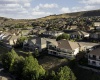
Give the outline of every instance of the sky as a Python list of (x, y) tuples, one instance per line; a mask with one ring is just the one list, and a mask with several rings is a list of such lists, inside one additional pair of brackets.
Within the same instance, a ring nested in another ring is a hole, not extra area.
[(3, 17), (11, 18), (16, 19), (34, 19), (50, 15), (57, 14), (69, 13), (74, 12), (82, 11), (93, 10), (100, 9), (100, 0), (0, 0), (0, 16)]

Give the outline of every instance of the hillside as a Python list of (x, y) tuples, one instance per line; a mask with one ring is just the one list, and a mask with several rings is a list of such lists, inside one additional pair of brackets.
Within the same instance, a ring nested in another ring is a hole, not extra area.
[(67, 13), (56, 15), (52, 15), (41, 18), (36, 19), (38, 20), (42, 20), (40, 19), (45, 20), (50, 19), (63, 18), (68, 18), (72, 17), (70, 18), (79, 17), (88, 17), (92, 16), (90, 17), (96, 16), (100, 16), (100, 10), (93, 10), (89, 11), (84, 11), (71, 13)]
[(84, 11), (71, 13), (67, 13), (56, 15), (57, 14), (53, 15), (52, 15), (40, 18), (34, 19), (14, 19), (10, 18), (0, 17), (0, 27), (6, 27), (4, 26), (9, 27), (9, 26), (12, 27), (10, 26), (14, 27), (27, 26), (32, 26), (33, 21), (34, 22), (38, 23), (39, 20), (41, 22), (42, 20), (42, 22), (47, 20), (56, 19), (66, 18), (70, 18), (83, 17), (90, 17), (99, 16), (100, 18), (100, 10), (92, 10), (90, 11)]

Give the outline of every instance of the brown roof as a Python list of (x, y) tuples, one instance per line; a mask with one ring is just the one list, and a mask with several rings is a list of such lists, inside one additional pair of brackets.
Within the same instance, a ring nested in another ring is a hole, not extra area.
[(100, 56), (100, 47), (96, 49), (95, 49), (92, 51), (87, 54), (90, 54)]
[(58, 41), (58, 46), (59, 48), (63, 48), (66, 49), (64, 48), (72, 50), (78, 48), (79, 46), (77, 42), (73, 42), (66, 40), (62, 40)]

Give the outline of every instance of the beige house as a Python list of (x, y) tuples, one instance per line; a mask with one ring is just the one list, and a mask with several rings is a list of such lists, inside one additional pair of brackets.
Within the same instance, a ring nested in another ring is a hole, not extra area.
[(80, 47), (80, 51), (85, 51), (90, 50), (91, 51), (93, 47), (95, 47), (99, 45), (98, 43), (86, 42), (78, 42), (78, 43)]
[(94, 22), (94, 26), (96, 30), (100, 30), (100, 22)]
[(73, 26), (68, 26), (68, 30), (77, 30), (79, 28), (75, 25), (71, 25)]
[(16, 43), (18, 39), (19, 37), (20, 39), (20, 36), (14, 35), (10, 35), (6, 37), (1, 41), (5, 44), (3, 45), (5, 45), (9, 47), (12, 46), (16, 45)]
[(62, 57), (70, 58), (74, 58), (79, 52), (79, 46), (77, 42), (73, 42), (65, 40), (61, 40), (59, 41), (53, 42), (48, 44), (48, 54), (49, 54)]
[(95, 27), (100, 26), (100, 22), (94, 22), (94, 25)]

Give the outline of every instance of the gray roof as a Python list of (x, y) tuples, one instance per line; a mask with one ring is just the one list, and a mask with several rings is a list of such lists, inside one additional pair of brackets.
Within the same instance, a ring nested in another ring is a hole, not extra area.
[(98, 43), (86, 42), (78, 42), (81, 47), (84, 46), (95, 46), (100, 45)]
[(73, 42), (65, 40), (61, 40), (59, 41), (58, 42), (58, 47), (61, 48), (73, 50), (77, 48), (79, 48), (79, 46), (77, 42)]
[(84, 35), (88, 35), (89, 33), (83, 31), (79, 31)]
[(87, 54), (90, 54), (100, 56), (100, 47), (96, 49), (95, 49), (92, 51)]
[(46, 31), (43, 33), (62, 33), (64, 32), (58, 31)]
[(51, 42), (55, 42), (55, 40), (46, 38), (42, 38), (38, 37), (39, 38), (34, 38), (27, 41), (30, 42), (31, 40), (32, 43), (41, 45), (46, 44), (47, 41)]

